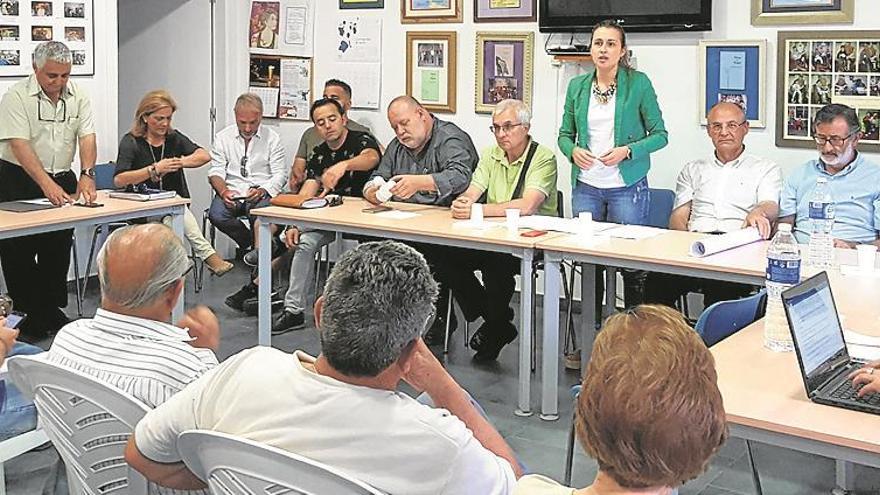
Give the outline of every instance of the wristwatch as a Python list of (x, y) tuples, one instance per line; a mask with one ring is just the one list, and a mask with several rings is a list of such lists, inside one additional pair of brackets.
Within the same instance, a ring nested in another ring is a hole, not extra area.
[(81, 176), (90, 177), (93, 181), (95, 178), (95, 169), (96, 168), (92, 167), (90, 168), (81, 170)]

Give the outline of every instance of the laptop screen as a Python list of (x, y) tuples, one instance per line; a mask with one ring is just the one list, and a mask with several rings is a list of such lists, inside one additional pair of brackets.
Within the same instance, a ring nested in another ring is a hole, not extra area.
[(802, 364), (804, 373), (809, 376), (823, 364), (846, 350), (842, 332), (827, 277), (823, 277), (824, 279), (799, 293), (785, 298), (790, 327), (794, 337)]

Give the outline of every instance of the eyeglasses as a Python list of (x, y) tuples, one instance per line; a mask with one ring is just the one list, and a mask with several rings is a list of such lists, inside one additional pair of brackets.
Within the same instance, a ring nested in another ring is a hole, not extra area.
[(708, 124), (709, 131), (716, 134), (722, 132), (726, 128), (729, 132), (734, 132), (746, 124), (746, 120), (741, 122), (734, 122), (720, 123), (716, 122)]
[(510, 133), (515, 127), (522, 126), (524, 123), (518, 123), (514, 124), (510, 123), (506, 123), (500, 126), (494, 124), (489, 126), (489, 130), (494, 134), (498, 134), (502, 131), (505, 133)]
[(246, 155), (241, 158), (240, 163), (240, 175), (245, 178), (247, 178), (249, 174), (247, 168), (248, 158)]
[(45, 122), (58, 123), (62, 123), (67, 121), (67, 109), (66, 102), (63, 98), (59, 99), (62, 109), (62, 115), (61, 120), (57, 120), (57, 112), (55, 108), (53, 108), (51, 113), (45, 119), (42, 114), (42, 109), (44, 100), (45, 99), (38, 95), (37, 97), (38, 101), (38, 121)]
[(854, 131), (844, 137), (836, 136), (831, 136), (813, 135), (814, 140), (818, 146), (823, 146), (827, 143), (829, 143), (834, 147), (840, 147), (851, 137), (859, 131)]

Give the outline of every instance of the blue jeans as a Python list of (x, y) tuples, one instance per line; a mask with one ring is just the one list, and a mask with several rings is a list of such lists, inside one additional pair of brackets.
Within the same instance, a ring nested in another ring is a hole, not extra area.
[[(37, 420), (35, 405), (32, 401), (24, 397), (10, 380), (0, 381), (0, 386), (5, 392), (5, 398), (0, 409), (0, 441), (2, 441), (35, 429)], [(7, 358), (19, 355), (31, 355), (45, 352), (41, 348), (18, 341), (14, 346), (12, 351)]]
[(574, 216), (585, 211), (591, 212), (593, 221), (604, 221), (623, 224), (630, 224), (645, 225), (648, 220), (650, 204), (650, 196), (647, 178), (644, 178), (629, 186), (604, 189), (594, 187), (578, 181), (572, 192), (572, 207)]
[[(254, 203), (243, 201), (236, 201), (233, 207), (228, 207), (219, 196), (215, 195), (212, 200), (208, 215), (210, 221), (215, 227), (228, 236), (242, 249), (248, 248), (253, 245), (253, 236), (252, 229), (255, 219), (249, 215), (251, 209), (269, 206), (270, 197), (266, 196)], [(245, 225), (239, 217), (248, 216), (249, 225)]]
[[(629, 186), (603, 189), (594, 187), (578, 181), (572, 192), (572, 208), (574, 216), (585, 211), (591, 212), (593, 221), (605, 221), (614, 223), (644, 225), (648, 222), (650, 203), (650, 193), (646, 177)], [(645, 302), (645, 282), (648, 272), (632, 270), (623, 270), (624, 290), (624, 302), (628, 308)], [(602, 267), (597, 267), (595, 289), (597, 309), (597, 319), (601, 320), (601, 298), (598, 296), (604, 292), (604, 280)]]

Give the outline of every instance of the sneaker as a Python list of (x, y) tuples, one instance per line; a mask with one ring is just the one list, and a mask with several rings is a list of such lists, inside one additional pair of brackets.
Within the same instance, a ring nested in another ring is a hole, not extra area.
[(470, 341), (470, 347), (475, 350), (474, 360), (483, 362), (496, 360), (500, 352), (504, 346), (511, 342), (517, 337), (518, 333), (514, 325), (510, 322), (495, 323), (485, 322), (472, 337)]
[(257, 267), (259, 258), (259, 253), (257, 249), (254, 249), (244, 254), (242, 260), (245, 264), (252, 267)]
[[(438, 315), (434, 320), (431, 326), (425, 334), (423, 338), (424, 342), (428, 345), (442, 345), (445, 339), (446, 327), (447, 321), (444, 314), (442, 317)], [(449, 320), (449, 330), (450, 338), (456, 329), (458, 324), (455, 312), (453, 311)]]
[[(243, 302), (243, 310), (247, 316), (258, 316), (258, 297), (256, 296), (249, 298)], [(271, 306), (271, 312), (274, 313), (283, 308), (283, 299), (278, 291), (274, 291), (270, 294)]]
[(243, 310), (244, 301), (256, 296), (257, 292), (257, 285), (251, 282), (250, 282), (237, 291), (236, 293), (232, 294), (225, 299), (225, 304), (231, 308), (239, 311)]
[(273, 321), (271, 332), (273, 336), (282, 334), (305, 327), (304, 312), (298, 312), (294, 313), (286, 309)]

